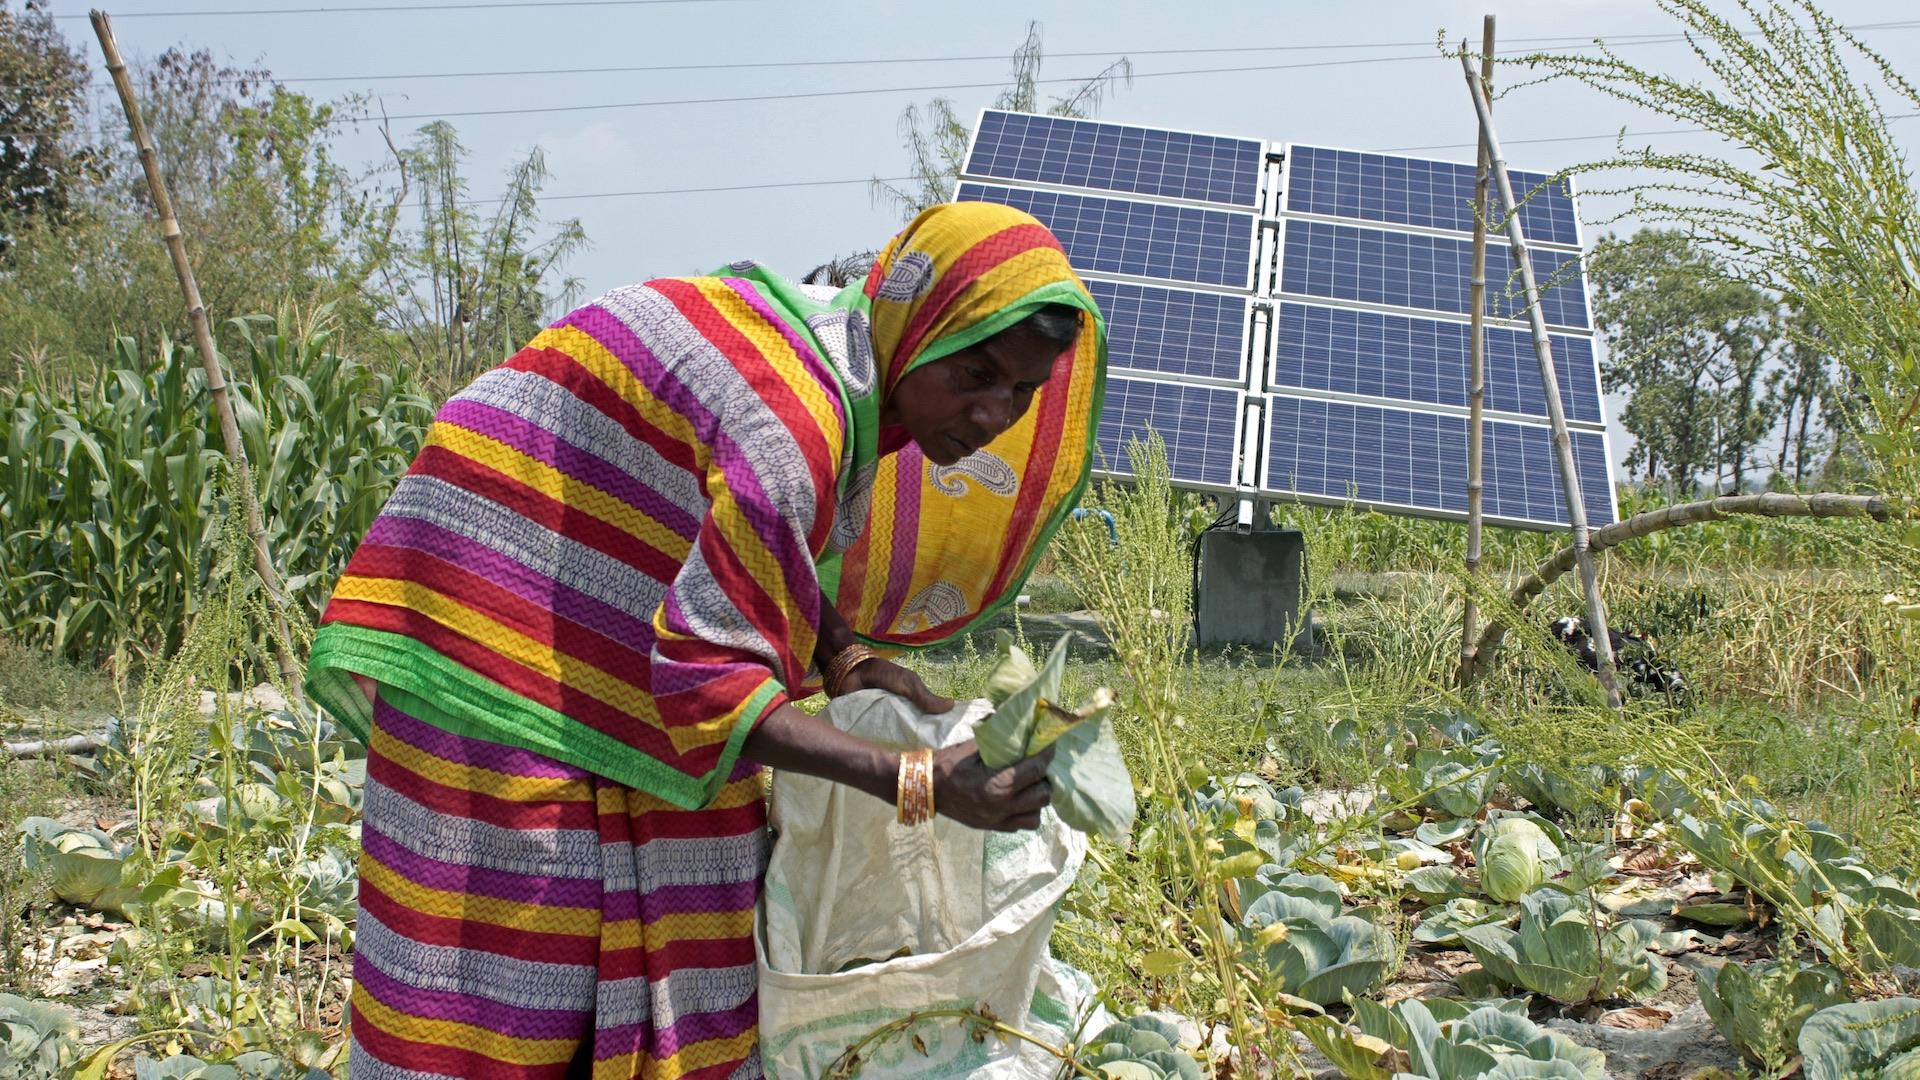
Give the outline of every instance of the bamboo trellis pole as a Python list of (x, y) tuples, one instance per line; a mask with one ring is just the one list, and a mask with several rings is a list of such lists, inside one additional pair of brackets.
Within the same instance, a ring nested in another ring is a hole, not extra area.
[(1609, 707), (1619, 709), (1622, 700), (1615, 672), (1604, 602), (1599, 590), (1583, 499), (1560, 394), (1539, 290), (1511, 182), (1483, 86), (1470, 58), (1463, 53), (1460, 60), (1480, 125), (1481, 140), (1489, 160), (1495, 188), (1499, 194), (1508, 240), (1521, 276), (1552, 432), (1552, 440), (1560, 470), (1575, 560), (1580, 572), (1587, 601), (1587, 630), (1597, 658), (1596, 672)]
[[(1465, 572), (1470, 582), (1477, 577), (1482, 559), (1484, 400), (1485, 389), (1484, 334), (1487, 245), (1491, 169), (1486, 140), (1480, 139), (1478, 143), (1470, 290), (1469, 403)], [(1464, 598), (1459, 680), (1464, 687), (1474, 669), (1478, 614), (1473, 590), (1470, 586)], [(1484, 15), (1481, 57), (1481, 82), (1490, 95), (1494, 68), (1495, 16)]]
[(270, 614), (275, 623), (275, 650), (282, 677), (293, 700), (303, 700), (284, 609), (283, 589), (272, 559), (255, 492), (248, 458), (238, 429), (220, 361), (185, 244), (183, 232), (175, 216), (158, 155), (144, 123), (132, 84), (106, 13), (96, 9), (89, 14), (130, 128), (130, 135), (136, 147), (163, 238), (177, 276), (218, 422), (227, 458), (234, 472), (246, 516), (246, 529), (253, 546), (255, 569), (267, 596)]
[[(1868, 517), (1884, 521), (1894, 514), (1894, 504), (1884, 496), (1769, 493), (1722, 497), (1660, 508), (1596, 530), (1591, 535), (1589, 549), (1592, 554), (1666, 529), (1740, 515), (1771, 517)], [(1538, 565), (1532, 574), (1509, 590), (1508, 601), (1513, 608), (1522, 608), (1576, 564), (1576, 550), (1571, 544)], [(1473, 677), (1486, 672), (1505, 634), (1506, 625), (1495, 617), (1483, 631), (1476, 648), (1477, 659)]]

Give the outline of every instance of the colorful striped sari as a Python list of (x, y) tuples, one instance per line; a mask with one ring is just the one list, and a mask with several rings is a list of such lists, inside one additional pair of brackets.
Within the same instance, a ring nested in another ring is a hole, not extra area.
[[(1053, 237), (1028, 215), (983, 203), (929, 210), (882, 252), (866, 280), (822, 301), (748, 263), (711, 277), (659, 280), (614, 291), (565, 317), (445, 404), (422, 451), (345, 569), (316, 637), (308, 671), (311, 696), (372, 745), (391, 778), (367, 807), (365, 868), (389, 951), (361, 954), (370, 979), (355, 1008), (355, 1075), (469, 1076), (456, 1049), (491, 1031), (523, 1075), (563, 1076), (569, 1039), (614, 1076), (755, 1075), (751, 1024), (725, 1037), (738, 1055), (691, 1066), (676, 1032), (677, 1000), (699, 1000), (751, 1018), (752, 994), (720, 1002), (705, 990), (747, 952), (760, 863), (743, 872), (723, 844), (709, 870), (726, 899), (646, 914), (647, 884), (701, 849), (607, 838), (612, 805), (632, 821), (671, 820), (684, 838), (734, 836), (743, 811), (726, 803), (757, 781), (740, 748), (762, 716), (818, 687), (813, 664), (823, 597), (832, 597), (856, 630), (882, 646), (915, 647), (950, 637), (1011, 599), (1086, 483), (1103, 380), (1104, 326)], [(886, 396), (908, 370), (988, 337), (1050, 302), (1082, 308), (1087, 327), (1020, 422), (966, 462), (936, 469), (911, 445), (885, 454), (878, 419)], [(639, 877), (646, 947), (587, 951), (586, 867), (502, 835), (547, 831), (598, 800), (604, 926)], [(500, 967), (488, 949), (518, 929), (545, 936), (567, 967), (593, 967), (600, 989), (583, 998), (579, 973)], [(571, 987), (554, 1006), (473, 1003), (548, 985)], [(514, 1043), (520, 1007), (545, 1011), (529, 1030), (556, 1031), (545, 1050)], [(622, 970), (620, 1023), (579, 1019), (607, 1009), (608, 970)], [(412, 842), (437, 831), (470, 839), (427, 851)], [(372, 710), (353, 677), (377, 681), (383, 709)], [(476, 768), (463, 758), (493, 754), (513, 766)], [(628, 1039), (634, 1015), (652, 1017), (649, 1032)]]

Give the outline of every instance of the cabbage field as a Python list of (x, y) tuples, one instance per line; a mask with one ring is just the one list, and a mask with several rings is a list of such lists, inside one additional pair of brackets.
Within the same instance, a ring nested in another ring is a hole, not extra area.
[[(1713, 253), (1711, 284), (1754, 290), (1781, 342), (1768, 371), (1753, 360), (1746, 384), (1771, 394), (1793, 375), (1782, 358), (1811, 355), (1832, 375), (1823, 467), (1803, 477), (1773, 416), (1748, 427), (1728, 485), (1687, 466), (1676, 483), (1625, 484), (1597, 578), (1614, 626), (1642, 637), (1646, 670), (1617, 709), (1552, 627), (1586, 610), (1560, 536), (1492, 530), (1477, 574), (1466, 571), (1463, 527), (1345, 508), (1273, 507), (1273, 523), (1302, 533), (1309, 621), (1292, 648), (1192, 649), (1194, 541), (1224, 507), (1173, 485), (1156, 441), (1131, 446), (1130, 484), (1095, 488), (1089, 518), (1063, 527), (1017, 609), (968, 640), (907, 658), (937, 693), (1000, 703), (980, 743), (999, 762), (1051, 748), (1059, 816), (1090, 835), (1090, 854), (1056, 912), (1050, 952), (1090, 990), (1063, 1038), (1025, 1031), (976, 1005), (901, 1014), (851, 1043), (829, 1072), (848, 1078), (952, 1036), (1034, 1049), (1064, 1077), (1110, 1080), (1290, 1078), (1920, 1078), (1920, 365), (1920, 198), (1889, 120), (1918, 114), (1920, 90), (1811, 4), (1659, 0), (1700, 63), (1684, 78), (1644, 68), (1605, 47), (1508, 58), (1515, 93), (1547, 82), (1625, 102), (1719, 150), (1677, 154), (1627, 146), (1579, 168), (1584, 191), (1617, 199), (1624, 219)], [(269, 604), (191, 349), (128, 339), (95, 359), (9, 353), (0, 404), (0, 1077), (343, 1079), (365, 752), (297, 694), (277, 657), (304, 655), (319, 604), (421, 441), (433, 403), (407, 365), (348, 356), (319, 318), (251, 316), (222, 327), (223, 358), (285, 604)], [(1638, 339), (1659, 356), (1711, 321), (1702, 307)], [(1464, 679), (1462, 623), (1471, 597), (1485, 647)], [(1642, 282), (1643, 311), (1684, 306)], [(1777, 469), (1750, 450), (1779, 445)]]
[[(1816, 1077), (1899, 1076), (1920, 1043), (1920, 788), (1914, 715), (1920, 624), (1903, 613), (1879, 553), (1891, 526), (1865, 520), (1802, 527), (1725, 522), (1612, 557), (1605, 583), (1620, 623), (1651, 632), (1691, 685), (1683, 697), (1640, 693), (1615, 715), (1544, 624), (1578, 595), (1563, 583), (1518, 618), (1495, 676), (1469, 691), (1455, 689), (1460, 611), (1454, 527), (1348, 511), (1291, 511), (1310, 542), (1314, 646), (1294, 655), (1194, 654), (1184, 647), (1196, 498), (1172, 491), (1150, 450), (1140, 483), (1097, 496), (1115, 518), (1118, 547), (1100, 523), (1069, 531), (998, 642), (987, 636), (914, 661), (939, 691), (963, 697), (1023, 690), (993, 672), (1009, 646), (1044, 660), (1023, 697), (1092, 704), (1002, 735), (1010, 758), (1105, 717), (1121, 744), (1138, 812), (1132, 828), (1100, 839), (1058, 915), (1053, 954), (1089, 977), (1111, 1022), (1052, 1049), (1076, 1076), (1641, 1076), (1647, 1068)], [(233, 575), (206, 599), (173, 660), (123, 688), (15, 645), (0, 653), (10, 743), (102, 725), (103, 747), (0, 763), (0, 788), (19, 839), (4, 865), (5, 1061), (14, 1075), (248, 1076), (339, 1076), (353, 919), (355, 823), (363, 761), (337, 730), (267, 682), (256, 596)], [(963, 1025), (985, 1039), (1020, 1037), (966, 1011), (905, 1018), (872, 1038), (912, 1041), (930, 1025)], [(1515, 569), (1542, 557), (1549, 539), (1518, 535), (1493, 551)], [(1087, 784), (1084, 826), (1105, 832), (1129, 807), (1103, 806)], [(214, 532), (214, 544), (243, 551), (238, 534)]]

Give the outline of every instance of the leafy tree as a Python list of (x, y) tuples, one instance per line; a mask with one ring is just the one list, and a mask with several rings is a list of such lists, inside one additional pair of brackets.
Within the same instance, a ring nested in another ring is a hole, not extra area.
[(1597, 326), (1609, 344), (1602, 375), (1607, 390), (1631, 395), (1620, 420), (1637, 441), (1632, 462), (1650, 482), (1689, 492), (1701, 473), (1710, 471), (1716, 487), (1729, 480), (1736, 491), (1744, 486), (1759, 443), (1774, 426), (1767, 405), (1766, 370), (1783, 339), (1776, 304), (1761, 290), (1728, 277), (1726, 266), (1677, 230), (1644, 230), (1623, 241), (1610, 237), (1597, 244), (1590, 263)]
[(1835, 378), (1832, 351), (1816, 327), (1802, 316), (1794, 315), (1788, 322), (1788, 341), (1781, 355), (1781, 365), (1768, 374), (1767, 413), (1781, 418), (1780, 445), (1773, 467), (1777, 478), (1797, 488), (1805, 483), (1815, 461), (1831, 446), (1830, 432), (1845, 425), (1833, 423), (1833, 412), (1843, 406), (1844, 384)]
[(371, 247), (366, 261), (376, 268), (367, 290), (383, 324), (395, 331), (398, 349), (441, 390), (449, 390), (507, 357), (544, 323), (550, 308), (570, 297), (577, 283), (557, 276), (565, 260), (587, 243), (579, 221), (570, 219), (543, 231), (537, 197), (548, 176), (543, 154), (537, 148), (508, 169), (506, 195), (490, 216), (476, 212), (463, 171), (467, 153), (451, 124), (436, 122), (419, 129), (412, 144), (396, 154), (401, 200), (411, 191), (419, 225), (388, 236)]
[[(338, 227), (345, 209), (360, 199), (343, 170), (330, 158), (327, 142), (340, 110), (274, 84), (266, 72), (223, 67), (207, 53), (172, 49), (142, 71), (136, 83), (142, 111), (160, 156), (208, 310), (216, 319), (277, 310), (286, 305), (353, 304), (358, 289), (350, 249)], [(188, 336), (187, 321), (171, 265), (152, 221), (150, 200), (134, 149), (122, 136), (95, 148), (100, 167), (70, 187), (66, 214), (23, 223), (0, 282), (0, 338), (16, 349), (37, 347), (60, 358), (110, 356), (114, 339), (127, 334), (148, 342)], [(347, 324), (365, 323), (343, 311)]]
[(57, 32), (45, 0), (29, 0), (18, 14), (0, 0), (0, 257), (11, 247), (11, 232), (27, 219), (58, 220), (67, 213), (74, 187), (84, 181), (95, 160), (90, 150), (76, 145), (75, 126), (85, 113), (86, 66), (80, 55)]

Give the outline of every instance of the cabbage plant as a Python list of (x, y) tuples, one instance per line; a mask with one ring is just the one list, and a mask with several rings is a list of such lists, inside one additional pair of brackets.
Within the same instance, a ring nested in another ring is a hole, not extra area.
[(1472, 897), (1460, 897), (1429, 908), (1421, 914), (1418, 925), (1413, 932), (1413, 939), (1419, 943), (1464, 949), (1460, 933), (1469, 927), (1492, 924), (1511, 925), (1519, 915), (1519, 909), (1510, 904), (1489, 903)]
[(1550, 769), (1535, 762), (1504, 768), (1501, 779), (1513, 792), (1540, 808), (1560, 811), (1565, 814), (1579, 814), (1601, 805), (1601, 800), (1618, 792), (1618, 780), (1607, 768), (1597, 765), (1574, 768), (1566, 772)]
[(1848, 1000), (1842, 973), (1826, 964), (1803, 965), (1788, 961), (1762, 961), (1746, 966), (1733, 963), (1695, 971), (1701, 1004), (1723, 1036), (1752, 1062), (1777, 1068), (1791, 1059), (1803, 1025), (1813, 1013)]
[(1081, 1064), (1099, 1071), (1111, 1080), (1202, 1080), (1206, 1074), (1192, 1056), (1179, 1049), (1179, 1033), (1171, 1024), (1151, 1016), (1137, 1016), (1108, 1026), (1086, 1044), (1078, 1055)]
[(1801, 1028), (1798, 1045), (1803, 1058), (1804, 1080), (1913, 1080), (1920, 1077), (1920, 998), (1898, 997), (1874, 1001), (1832, 1006), (1814, 1014)]
[(1481, 828), (1474, 839), (1473, 852), (1479, 868), (1482, 888), (1490, 898), (1503, 903), (1516, 901), (1546, 881), (1548, 863), (1560, 858), (1561, 850), (1536, 822), (1525, 816), (1505, 816), (1488, 820)]
[(1499, 984), (1533, 991), (1568, 1004), (1623, 997), (1642, 999), (1659, 992), (1668, 982), (1664, 966), (1648, 948), (1659, 938), (1658, 927), (1642, 919), (1615, 921), (1603, 913), (1589, 911), (1578, 897), (1546, 889), (1521, 898), (1524, 911), (1517, 931), (1500, 925), (1469, 926), (1460, 931), (1460, 939), (1482, 965), (1488, 977)]
[(1337, 886), (1329, 878), (1296, 874), (1273, 884), (1272, 888), (1250, 903), (1242, 920), (1243, 954), (1252, 970), (1264, 971), (1276, 989), (1319, 1005), (1330, 1004), (1369, 992), (1383, 982), (1398, 960), (1393, 935), (1375, 924), (1357, 916), (1343, 915)]
[(28, 1080), (51, 1080), (69, 1075), (81, 1052), (78, 1027), (72, 1013), (64, 1007), (0, 992), (0, 1075)]
[(23, 865), (30, 874), (46, 874), (52, 893), (63, 902), (116, 914), (124, 913), (124, 905), (139, 898), (140, 884), (122, 882), (131, 845), (116, 844), (106, 833), (96, 829), (73, 828), (44, 817), (28, 817), (17, 826), (23, 837)]
[(1605, 1055), (1538, 1026), (1525, 1015), (1525, 1001), (1475, 1005), (1441, 999), (1427, 1002), (1411, 998), (1386, 1008), (1371, 1000), (1355, 1000), (1350, 1025), (1324, 1017), (1302, 1018), (1298, 1024), (1311, 1042), (1350, 1080), (1487, 1080), (1524, 1077), (1563, 1077), (1569, 1080), (1605, 1080)]

